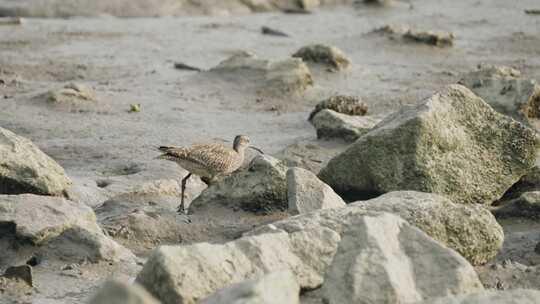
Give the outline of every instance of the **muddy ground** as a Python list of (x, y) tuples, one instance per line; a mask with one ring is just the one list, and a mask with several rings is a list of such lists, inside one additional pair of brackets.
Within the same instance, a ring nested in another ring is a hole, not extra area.
[[(197, 142), (231, 141), (235, 134), (248, 134), (254, 144), (269, 154), (287, 157), (315, 171), (326, 160), (346, 146), (343, 142), (318, 141), (307, 118), (314, 105), (323, 98), (339, 93), (361, 96), (368, 105), (370, 114), (387, 114), (403, 105), (417, 103), (445, 85), (457, 81), (461, 73), (472, 70), (480, 63), (503, 64), (518, 68), (524, 76), (540, 80), (540, 16), (524, 14), (525, 9), (539, 7), (538, 0), (440, 1), (416, 0), (411, 3), (400, 2), (384, 8), (361, 5), (329, 7), (306, 14), (267, 13), (224, 17), (208, 16), (121, 19), (110, 17), (51, 19), (24, 19), (23, 25), (0, 25), (0, 126), (29, 138), (64, 167), (77, 185), (100, 192), (105, 179), (121, 184), (135, 184), (148, 180), (179, 178), (185, 173), (174, 164), (154, 159), (159, 145), (186, 145)], [(352, 59), (349, 70), (335, 74), (313, 66), (314, 85), (303, 94), (279, 97), (262, 95), (251, 87), (249, 78), (238, 75), (232, 80), (225, 80), (210, 73), (174, 69), (174, 62), (182, 62), (207, 70), (237, 51), (252, 51), (262, 58), (278, 60), (288, 57), (300, 47), (315, 41), (339, 47)], [(506, 234), (505, 248), (496, 261), (478, 269), (486, 286), (490, 288), (540, 287), (540, 256), (532, 251), (540, 239), (540, 221), (513, 219), (502, 221)], [(80, 303), (108, 276), (134, 277), (141, 265), (83, 264), (80, 273), (64, 275), (63, 265), (44, 265), (35, 268), (35, 288), (17, 295), (23, 303)], [(390, 39), (372, 31), (387, 24), (406, 24), (420, 29), (452, 31), (456, 37), (452, 48), (442, 48)], [(99, 103), (81, 109), (46, 104), (39, 95), (73, 81), (90, 85), (97, 91)], [(287, 32), (291, 37), (261, 35), (261, 26), (267, 26)], [(214, 238), (211, 229), (192, 238)], [(128, 113), (131, 104), (140, 104), (140, 112)], [(188, 185), (200, 187), (200, 181), (195, 180)], [(140, 249), (141, 262), (148, 251)], [(210, 216), (200, 221), (211, 224)]]

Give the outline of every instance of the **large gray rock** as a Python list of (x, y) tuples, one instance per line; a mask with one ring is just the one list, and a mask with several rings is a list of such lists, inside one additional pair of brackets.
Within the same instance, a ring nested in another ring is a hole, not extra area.
[(419, 105), (406, 107), (386, 118), (373, 129), (359, 139), (344, 152), (332, 159), (319, 174), (320, 178), (338, 192), (369, 193), (383, 193), (399, 190), (414, 190), (445, 195), (457, 203), (474, 203), (489, 204), (497, 199), (534, 165), (539, 140), (535, 131), (512, 119), (496, 112), (480, 98), (463, 86), (451, 85)]
[(324, 109), (316, 114), (311, 121), (317, 132), (317, 137), (326, 139), (333, 138), (340, 138), (346, 141), (354, 141), (368, 132), (382, 120), (382, 117), (366, 116), (356, 116), (338, 113), (332, 110)]
[[(135, 258), (131, 252), (103, 234), (102, 230), (97, 224), (95, 215), (92, 209), (81, 203), (72, 202), (60, 197), (40, 196), (28, 194), (22, 195), (0, 195), (0, 226), (6, 231), (1, 237), (11, 238), (20, 243), (22, 252), (32, 252), (37, 251), (42, 256), (54, 259), (58, 258), (78, 262), (85, 259), (94, 262), (105, 261), (128, 261), (133, 262)], [(30, 248), (25, 248), (27, 243), (31, 244)], [(9, 262), (11, 254), (6, 254)]]
[(292, 168), (287, 171), (287, 189), (288, 197), (289, 213), (294, 214), (298, 214), (307, 213), (316, 210), (322, 209), (341, 208), (346, 206), (346, 204), (341, 197), (334, 192), (330, 187), (318, 179), (316, 175), (311, 172), (301, 168)]
[(65, 261), (73, 261), (77, 262), (86, 260), (95, 263), (102, 261), (117, 262), (128, 262), (133, 263), (137, 260), (132, 252), (104, 234), (100, 231), (87, 230), (81, 227), (76, 227), (65, 230), (63, 233), (46, 244), (42, 250), (44, 256), (55, 257), (59, 257)]
[(145, 290), (137, 284), (130, 284), (117, 280), (109, 280), (103, 284), (103, 286), (93, 295), (88, 304), (158, 304), (161, 303), (154, 298)]
[(455, 204), (445, 197), (435, 194), (410, 191), (400, 191), (385, 194), (375, 199), (350, 204), (349, 208), (356, 207), (372, 211), (389, 212), (397, 215), (423, 231), (431, 237), (459, 253), (474, 265), (484, 264), (496, 256), (503, 246), (504, 234), (503, 230), (489, 210), (480, 205), (473, 205)]
[(263, 214), (287, 210), (287, 194), (286, 175), (287, 167), (279, 160), (267, 155), (259, 155), (253, 159), (247, 170), (240, 170), (212, 184), (199, 195), (191, 204), (189, 208), (190, 212), (196, 213), (200, 210), (211, 207), (217, 204), (252, 212)]
[(283, 271), (277, 271), (263, 276), (259, 278), (247, 280), (240, 283), (230, 285), (218, 291), (207, 298), (201, 301), (201, 304), (299, 304), (300, 300), (299, 296), (300, 292), (300, 288), (293, 273), (288, 270)]
[(335, 47), (319, 44), (315, 44), (313, 45), (309, 45), (301, 48), (291, 56), (301, 58), (306, 62), (310, 62), (320, 64), (327, 66), (332, 70), (339, 70), (346, 69), (350, 65), (350, 61), (341, 50)]
[(14, 194), (29, 193), (49, 195), (59, 195), (71, 184), (71, 180), (66, 176), (64, 169), (42, 151), (29, 140), (23, 137), (17, 135), (5, 129), (0, 128), (0, 194)]
[(494, 290), (486, 291), (465, 295), (446, 297), (444, 298), (430, 299), (420, 304), (540, 304), (540, 291), (536, 290), (518, 289), (514, 290), (498, 291)]
[(266, 234), (246, 237), (223, 244), (200, 243), (187, 246), (162, 246), (154, 251), (137, 277), (137, 281), (164, 303), (168, 304), (179, 303), (189, 304), (194, 303), (231, 284), (241, 282), (247, 279), (253, 279), (278, 270), (289, 270), (293, 272), (300, 287), (305, 288), (316, 288), (322, 284), (325, 269), (330, 263), (340, 238), (338, 233), (327, 228), (316, 227), (316, 229), (304, 230), (289, 234), (283, 231), (276, 231)]
[(509, 67), (503, 66), (480, 65), (477, 70), (463, 75), (459, 83), (469, 88), (488, 103), (496, 110), (502, 113), (524, 122), (529, 122), (540, 117), (540, 86), (535, 80), (522, 78), (519, 71)]
[(73, 202), (60, 197), (40, 196), (29, 194), (21, 195), (0, 195), (0, 223), (5, 225), (10, 224), (15, 225), (15, 232), (18, 238), (26, 239), (37, 245), (44, 243), (58, 236), (68, 229), (76, 227), (82, 227), (91, 231), (101, 231), (97, 225), (95, 215), (92, 209), (85, 205)]
[[(193, 303), (230, 284), (257, 277), (281, 269), (292, 271), (302, 289), (313, 289), (321, 286), (329, 265), (336, 262), (335, 256), (338, 246), (352, 254), (373, 252), (372, 256), (366, 253), (366, 264), (387, 271), (399, 269), (413, 282), (399, 282), (398, 289), (418, 286), (414, 293), (420, 295), (416, 300), (422, 300), (424, 296), (443, 296), (470, 292), (483, 289), (472, 266), (463, 258), (453, 251), (441, 245), (416, 228), (394, 215), (367, 211), (357, 208), (340, 208), (314, 212), (264, 226), (237, 240), (222, 244), (201, 243), (188, 246), (163, 246), (154, 251), (137, 277), (137, 281), (164, 303)], [(380, 294), (380, 290), (392, 284), (383, 277), (365, 293)], [(364, 234), (366, 239), (377, 240), (370, 242), (354, 242), (350, 234)], [(417, 277), (411, 274), (416, 272), (423, 274)], [(326, 283), (334, 279), (325, 279)], [(401, 297), (397, 300), (411, 298)]]
[(308, 87), (313, 85), (313, 81), (311, 73), (306, 64), (300, 58), (290, 58), (279, 61), (271, 61), (259, 58), (253, 54), (248, 52), (241, 52), (234, 55), (220, 63), (215, 67), (209, 70), (209, 74), (216, 75), (222, 79), (230, 81), (242, 82), (243, 87), (247, 87), (254, 86), (255, 89), (266, 94), (278, 96), (284, 94), (302, 94)]
[(342, 238), (331, 265), (324, 276), (323, 293), (327, 304), (358, 303), (414, 303), (433, 297), (470, 293), (484, 289), (473, 267), (457, 253), (441, 245), (416, 228), (411, 226), (398, 217), (388, 214), (382, 214), (378, 216), (356, 218), (349, 222), (341, 235)]

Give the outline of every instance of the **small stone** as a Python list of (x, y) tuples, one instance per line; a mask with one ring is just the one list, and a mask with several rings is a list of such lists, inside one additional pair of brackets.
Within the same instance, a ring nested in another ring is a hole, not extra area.
[(201, 69), (197, 67), (192, 66), (181, 62), (177, 62), (175, 63), (174, 64), (174, 68), (177, 69), (181, 70), (196, 71), (201, 71)]
[(536, 245), (535, 250), (535, 252), (538, 254), (540, 254), (540, 242)]
[(338, 113), (328, 109), (324, 109), (316, 114), (311, 121), (317, 132), (317, 138), (322, 139), (328, 139), (339, 138), (352, 143), (363, 135), (367, 133), (381, 121), (382, 121), (382, 117), (367, 116), (356, 116)]
[(32, 267), (28, 265), (24, 265), (20, 266), (16, 266), (8, 267), (5, 271), (3, 277), (10, 279), (18, 279), (22, 280), (28, 284), (29, 286), (33, 287), (33, 282)]
[(289, 37), (290, 36), (282, 31), (270, 28), (271, 27), (263, 26), (261, 29), (262, 34), (274, 36), (287, 37)]
[(141, 105), (139, 104), (130, 104), (130, 107), (128, 111), (130, 113), (137, 113), (141, 111)]
[(336, 95), (322, 101), (317, 104), (315, 108), (310, 114), (308, 120), (311, 121), (317, 113), (325, 109), (333, 110), (338, 113), (345, 114), (349, 115), (362, 116), (366, 115), (368, 111), (368, 107), (360, 98), (355, 96), (341, 95)]
[(447, 47), (453, 45), (454, 36), (451, 32), (437, 31), (424, 31), (408, 30), (403, 36), (406, 40), (410, 40), (416, 42), (422, 43), (439, 47)]
[(350, 65), (350, 61), (341, 50), (335, 47), (320, 44), (316, 44), (303, 47), (291, 56), (295, 57), (302, 58), (303, 61), (316, 63), (326, 65), (335, 70), (341, 70), (346, 68)]
[(82, 102), (93, 102), (97, 101), (95, 91), (90, 87), (86, 85), (79, 83), (70, 83), (66, 85), (62, 89), (50, 91), (48, 94), (47, 101), (54, 104), (69, 104), (76, 105)]

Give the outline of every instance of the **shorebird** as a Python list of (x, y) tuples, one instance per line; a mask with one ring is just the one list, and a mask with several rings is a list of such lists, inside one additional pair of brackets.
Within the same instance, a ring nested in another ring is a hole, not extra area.
[(243, 135), (237, 135), (234, 139), (232, 149), (221, 144), (199, 144), (186, 147), (179, 147), (163, 146), (159, 147), (159, 151), (165, 152), (157, 158), (175, 162), (189, 172), (182, 180), (181, 185), (181, 202), (178, 208), (178, 213), (185, 213), (184, 194), (187, 180), (194, 174), (199, 176), (207, 184), (209, 184), (218, 177), (227, 175), (239, 169), (243, 163), (246, 148), (251, 148), (262, 153), (260, 149), (250, 146), (250, 141), (248, 137)]

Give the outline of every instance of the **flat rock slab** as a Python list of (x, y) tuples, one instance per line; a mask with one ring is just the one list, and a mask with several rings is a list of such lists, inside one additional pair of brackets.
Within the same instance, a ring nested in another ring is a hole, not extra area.
[(328, 109), (324, 109), (317, 113), (313, 118), (311, 122), (316, 129), (318, 138), (325, 139), (339, 138), (351, 142), (356, 140), (363, 135), (367, 133), (381, 121), (382, 121), (382, 117), (367, 116), (356, 116), (339, 113)]
[(361, 137), (344, 152), (329, 161), (328, 165), (319, 172), (319, 177), (339, 193), (383, 193), (400, 190), (413, 190), (444, 195), (457, 203), (469, 203), (489, 204), (498, 199), (515, 183), (535, 165), (537, 149), (540, 142), (535, 131), (516, 121), (495, 111), (479, 97), (462, 85), (451, 85), (419, 105), (406, 107), (386, 118), (373, 129)]
[(13, 194), (30, 193), (48, 195), (59, 195), (72, 183), (61, 166), (43, 152), (29, 140), (23, 137), (17, 135), (6, 129), (0, 128), (0, 194)]
[(520, 71), (504, 66), (480, 65), (477, 70), (468, 73), (463, 75), (459, 83), (469, 88), (499, 112), (526, 123), (532, 123), (540, 117), (540, 85), (534, 80), (521, 77)]
[(474, 265), (480, 265), (489, 261), (497, 255), (503, 246), (504, 238), (503, 228), (499, 224), (489, 210), (480, 205), (473, 205), (455, 204), (446, 197), (434, 194), (410, 191), (399, 191), (388, 193), (371, 200), (349, 204), (349, 208), (356, 207), (371, 211), (387, 212), (395, 214), (422, 230), (431, 237), (458, 252)]

